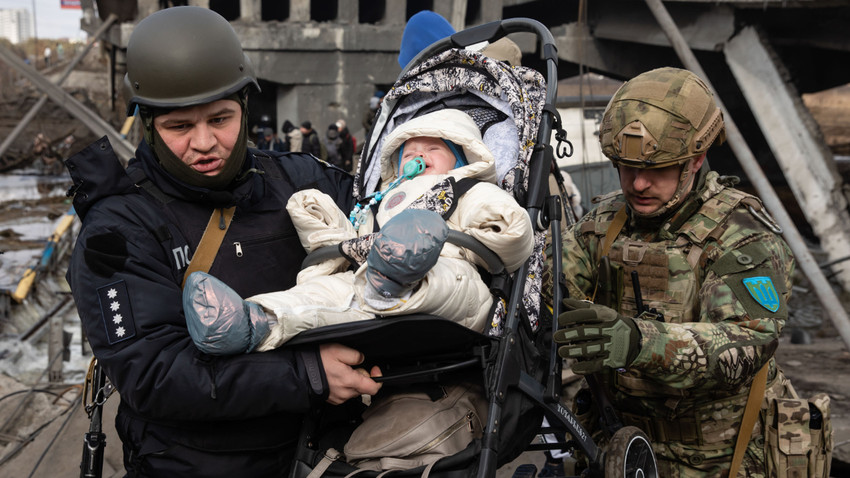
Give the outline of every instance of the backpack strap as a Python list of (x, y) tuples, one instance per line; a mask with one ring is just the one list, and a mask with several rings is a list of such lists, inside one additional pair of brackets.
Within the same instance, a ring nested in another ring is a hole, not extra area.
[(616, 213), (606, 232), (606, 233), (600, 254), (600, 258), (607, 255), (609, 253), (614, 241), (622, 230), (627, 219), (626, 208), (624, 204)]
[[(599, 260), (601, 262), (603, 258), (607, 256), (616, 238), (622, 230), (627, 220), (626, 206), (624, 204), (616, 213), (606, 232), (601, 250), (600, 249)], [(595, 302), (597, 293), (599, 289), (599, 280), (598, 280), (591, 300)]]
[[(211, 266), (217, 254), (223, 239), (231, 223), (235, 210), (235, 206), (228, 208), (222, 208), (214, 209), (200, 241), (184, 274), (181, 289), (185, 284), (186, 280), (191, 273), (196, 271), (207, 272)], [(166, 206), (175, 199), (165, 193), (150, 180), (141, 168), (128, 170), (128, 174), (135, 184), (159, 202), (162, 206)], [(164, 207), (165, 211), (169, 209)]]
[(214, 209), (200, 241), (185, 272), (181, 287), (184, 287), (187, 279), (191, 273), (198, 271), (207, 272), (211, 266), (219, 250), (222, 241), (231, 223), (236, 207), (234, 206), (228, 208), (220, 208)]

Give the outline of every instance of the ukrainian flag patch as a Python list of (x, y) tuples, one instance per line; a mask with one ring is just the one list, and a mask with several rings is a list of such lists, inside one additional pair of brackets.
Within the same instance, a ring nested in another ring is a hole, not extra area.
[(770, 277), (764, 276), (744, 278), (743, 283), (750, 294), (758, 303), (766, 309), (772, 312), (776, 312), (780, 306), (780, 302), (778, 293)]

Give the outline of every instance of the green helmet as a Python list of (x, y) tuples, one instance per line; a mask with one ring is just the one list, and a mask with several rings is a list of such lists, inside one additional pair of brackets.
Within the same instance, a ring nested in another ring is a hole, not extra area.
[(599, 137), (603, 153), (616, 164), (639, 168), (659, 168), (682, 163), (704, 153), (716, 139), (721, 142), (726, 138), (722, 114), (706, 84), (692, 72), (681, 69), (665, 67), (640, 74), (624, 84), (613, 96), (604, 113)]
[(231, 25), (217, 13), (209, 9), (189, 6), (164, 9), (152, 14), (137, 24), (129, 40), (126, 55), (127, 73), (124, 79), (124, 86), (129, 96), (127, 114), (132, 115), (136, 105), (158, 108), (174, 108), (204, 104), (229, 96), (252, 84), (259, 92), (259, 88), (250, 59), (244, 54), (239, 40)]

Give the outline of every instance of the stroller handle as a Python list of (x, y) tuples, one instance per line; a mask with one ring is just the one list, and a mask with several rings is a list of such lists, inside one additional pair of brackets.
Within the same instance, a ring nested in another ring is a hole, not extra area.
[[(518, 17), (491, 22), (463, 30), (433, 43), (418, 53), (403, 69), (399, 77), (403, 76), (412, 68), (428, 58), (451, 48), (463, 48), (486, 41), (493, 42), (513, 33), (523, 32), (534, 33), (537, 37), (541, 44), (542, 57), (549, 64), (558, 65), (557, 47), (553, 35), (543, 24), (536, 20), (522, 17)], [(552, 74), (555, 70), (547, 71), (547, 80), (551, 85), (553, 80), (557, 84), (557, 73)], [(550, 99), (547, 88), (547, 103), (554, 104), (557, 93), (552, 94)]]

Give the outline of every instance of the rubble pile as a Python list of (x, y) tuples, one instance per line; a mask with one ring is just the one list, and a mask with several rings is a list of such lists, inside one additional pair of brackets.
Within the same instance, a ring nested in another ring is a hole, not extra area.
[[(73, 154), (98, 137), (61, 106), (48, 100), (19, 134), (0, 158), (0, 173), (33, 167), (38, 170), (46, 165), (46, 174), (61, 173), (61, 159)], [(105, 54), (95, 47), (79, 62), (62, 84), (62, 88), (87, 107), (111, 123), (119, 129), (124, 119), (122, 108), (110, 100)], [(0, 62), (0, 142), (5, 141), (43, 95), (33, 84), (5, 63)], [(66, 55), (66, 60), (40, 72), (54, 83), (58, 81), (71, 61), (72, 55)]]

